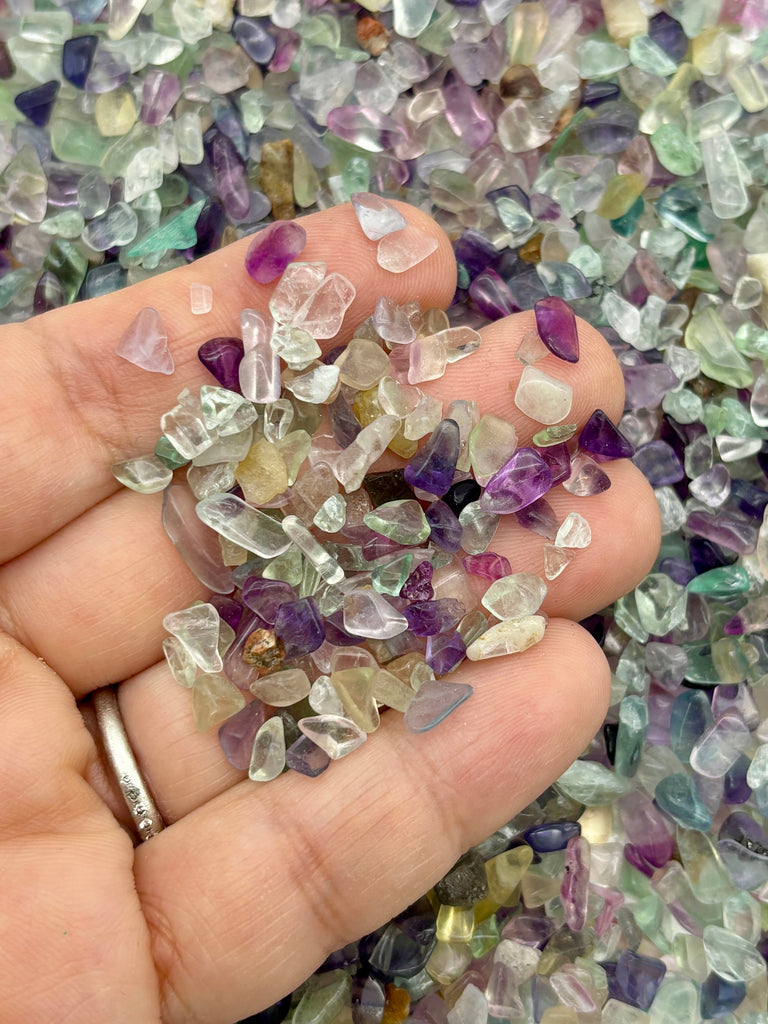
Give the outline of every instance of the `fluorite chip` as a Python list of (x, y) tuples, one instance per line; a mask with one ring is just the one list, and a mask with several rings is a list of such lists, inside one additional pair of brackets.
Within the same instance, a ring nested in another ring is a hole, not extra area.
[(635, 449), (601, 409), (596, 409), (592, 414), (579, 435), (578, 440), (579, 448), (595, 457), (601, 461), (623, 458), (632, 458)]
[(549, 296), (536, 302), (534, 308), (537, 330), (540, 338), (551, 352), (559, 358), (568, 362), (575, 363), (579, 360), (579, 342), (575, 316), (572, 309), (565, 300), (557, 296)]
[(302, 225), (295, 220), (289, 221), (277, 220), (256, 234), (246, 253), (245, 266), (247, 272), (257, 283), (266, 284), (277, 279), (292, 261), (293, 262), (305, 248), (307, 235)]

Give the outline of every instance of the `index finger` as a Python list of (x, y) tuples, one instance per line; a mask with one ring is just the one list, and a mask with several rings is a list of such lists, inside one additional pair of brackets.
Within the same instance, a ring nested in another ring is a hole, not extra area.
[[(258, 285), (245, 271), (244, 258), (251, 239), (245, 238), (194, 263), (104, 297), (60, 309), (6, 329), (1, 335), (0, 405), (5, 415), (4, 443), (0, 452), (0, 478), (5, 482), (0, 497), (0, 561), (5, 561), (35, 545), (119, 489), (109, 466), (139, 451), (152, 452), (160, 432), (159, 416), (175, 404), (179, 391), (211, 381), (196, 357), (198, 346), (210, 337), (239, 335), (242, 308), (266, 309), (273, 285)], [(354, 326), (370, 314), (377, 299), (384, 294), (398, 303), (415, 300), (425, 307), (448, 305), (455, 290), (456, 266), (449, 240), (433, 220), (415, 208), (397, 203), (409, 223), (437, 240), (437, 248), (427, 259), (402, 275), (387, 272), (376, 263), (376, 246), (364, 236), (349, 203), (301, 219), (308, 240), (300, 260), (321, 261), (350, 280), (357, 292), (344, 323)], [(136, 314), (147, 305), (159, 309), (177, 370), (170, 375), (145, 372), (116, 355), (115, 348)], [(207, 283), (213, 290), (212, 313), (198, 317), (190, 312), (191, 283)], [(20, 508), (33, 512), (20, 518)]]

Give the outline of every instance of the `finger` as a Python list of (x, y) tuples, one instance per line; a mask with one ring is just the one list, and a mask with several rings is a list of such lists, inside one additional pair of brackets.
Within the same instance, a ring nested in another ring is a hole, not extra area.
[(135, 1021), (159, 1024), (158, 987), (148, 947), (148, 934), (133, 884), (131, 841), (82, 776), (95, 752), (71, 693), (52, 671), (6, 635), (0, 635), (0, 786), (4, 795), (0, 806), (0, 951), (0, 985), (3, 1021), (37, 1023), (50, 1020), (109, 1021), (119, 1024)]
[[(574, 623), (554, 620), (541, 644), (518, 656), (460, 670), (456, 677), (476, 684), (475, 695), (433, 732), (413, 737), (398, 717), (385, 725), (363, 748), (316, 780), (286, 775), (261, 788), (243, 782), (136, 850), (136, 884), (154, 939), (154, 954), (163, 986), (165, 1024), (181, 1024), (191, 1018), (225, 1024), (270, 1004), (303, 981), (330, 951), (377, 927), (433, 885), (462, 852), (505, 822), (558, 776), (586, 744), (604, 715), (610, 683), (608, 665), (592, 639)], [(254, 943), (254, 921), (268, 939)]]
[[(493, 414), (514, 424), (520, 445), (529, 444), (533, 435), (543, 429), (543, 424), (523, 414), (514, 403), (514, 396), (525, 366), (517, 357), (517, 350), (525, 335), (537, 328), (533, 311), (528, 311), (494, 322), (481, 330), (481, 347), (469, 357), (448, 365), (444, 377), (419, 386), (442, 400), (445, 405), (459, 397), (472, 398), (479, 403), (480, 415)], [(624, 406), (624, 384), (621, 369), (607, 342), (597, 330), (581, 318), (576, 318), (580, 345), (580, 357), (578, 363), (568, 363), (550, 354), (535, 364), (536, 368), (572, 388), (573, 402), (571, 410), (562, 422), (583, 425), (596, 408), (602, 409), (616, 423), (621, 416)]]
[[(543, 607), (548, 614), (568, 617), (578, 621), (598, 611), (633, 589), (650, 571), (658, 552), (661, 535), (659, 506), (651, 487), (641, 472), (628, 459), (603, 464), (601, 468), (611, 480), (611, 487), (602, 493), (587, 497), (576, 497), (561, 487), (556, 487), (545, 496), (560, 523), (573, 511), (588, 520), (592, 540), (586, 549), (571, 549), (572, 559), (559, 576), (547, 581), (548, 591)], [(544, 537), (518, 525), (514, 516), (503, 516), (489, 549), (505, 556), (509, 561), (512, 572), (531, 572), (543, 577), (545, 573)], [(478, 593), (485, 592), (487, 581), (482, 580)]]
[[(4, 410), (6, 429), (0, 459), (0, 476), (4, 484), (0, 498), (0, 562), (33, 545), (118, 489), (109, 466), (129, 456), (153, 451), (160, 432), (159, 416), (173, 406), (181, 389), (211, 382), (196, 357), (198, 346), (209, 337), (238, 334), (242, 308), (266, 308), (273, 286), (257, 285), (243, 269), (247, 238), (193, 264), (113, 294), (48, 313), (21, 327), (8, 327), (1, 336), (4, 364), (0, 382), (0, 405)], [(400, 204), (410, 223), (437, 239), (437, 250), (409, 272), (394, 275), (377, 266), (376, 247), (364, 237), (349, 204), (301, 218), (308, 234), (302, 260), (322, 260), (351, 281), (358, 292), (345, 320), (348, 329), (369, 315), (377, 298), (384, 293), (399, 302), (415, 300), (427, 306), (449, 304), (455, 288), (455, 261), (449, 240), (432, 220), (417, 209)], [(157, 307), (166, 327), (177, 370), (170, 376), (140, 370), (115, 354), (116, 345), (138, 312), (145, 306)], [(214, 308), (208, 316), (193, 316), (189, 302), (189, 283), (203, 281), (214, 289)], [(19, 522), (18, 509), (24, 507), (35, 511)]]

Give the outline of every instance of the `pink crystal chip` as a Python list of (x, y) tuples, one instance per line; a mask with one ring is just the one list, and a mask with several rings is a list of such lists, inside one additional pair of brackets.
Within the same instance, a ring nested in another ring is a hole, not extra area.
[(245, 259), (246, 270), (251, 277), (260, 284), (267, 284), (278, 278), (290, 263), (294, 261), (303, 250), (306, 244), (306, 230), (296, 221), (277, 220), (256, 235), (248, 248)]
[(540, 337), (549, 350), (560, 359), (573, 363), (579, 361), (579, 343), (575, 317), (572, 308), (559, 296), (549, 296), (536, 302), (534, 307), (537, 329)]

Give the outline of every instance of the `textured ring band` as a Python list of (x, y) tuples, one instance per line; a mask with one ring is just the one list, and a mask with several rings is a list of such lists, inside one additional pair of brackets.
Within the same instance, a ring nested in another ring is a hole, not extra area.
[(105, 752), (140, 839), (146, 841), (163, 830), (165, 825), (147, 785), (142, 776), (128, 738), (119, 709), (116, 693), (112, 687), (106, 687), (93, 693), (93, 705)]

